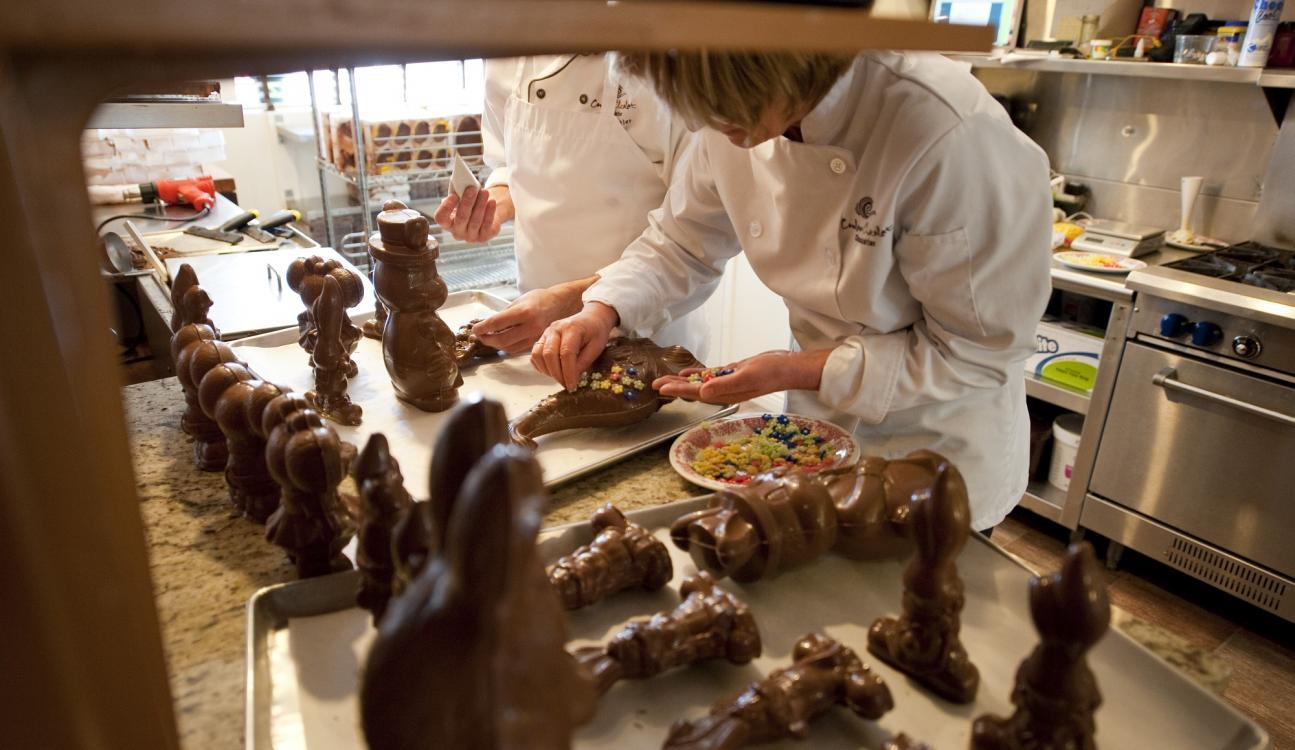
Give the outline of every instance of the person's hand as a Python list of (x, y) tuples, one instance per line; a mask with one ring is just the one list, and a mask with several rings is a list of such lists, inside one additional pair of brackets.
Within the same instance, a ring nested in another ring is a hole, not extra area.
[(679, 374), (659, 377), (651, 385), (662, 396), (716, 404), (731, 404), (749, 400), (766, 394), (789, 390), (818, 390), (821, 380), (823, 367), (831, 349), (804, 352), (776, 351), (765, 352), (719, 369), (731, 369), (732, 373), (712, 378), (705, 382), (690, 382), (687, 376), (704, 371), (700, 368), (683, 369)]
[(604, 349), (612, 331), (619, 321), (619, 317), (614, 308), (599, 302), (588, 302), (576, 315), (559, 320), (549, 325), (532, 348), (531, 361), (536, 370), (553, 378), (568, 391), (574, 391), (581, 374), (587, 370)]
[(533, 290), (522, 295), (505, 309), (477, 323), (473, 328), (473, 333), (485, 345), (513, 354), (529, 351), (548, 326), (559, 319), (574, 315), (581, 310), (581, 295), (596, 277), (590, 279), (556, 285), (552, 287)]
[(445, 197), (434, 214), (435, 222), (458, 240), (475, 243), (486, 242), (499, 234), (502, 224), (512, 218), (512, 206), (507, 186), (498, 186), (487, 191), (469, 187), (462, 196), (452, 193)]

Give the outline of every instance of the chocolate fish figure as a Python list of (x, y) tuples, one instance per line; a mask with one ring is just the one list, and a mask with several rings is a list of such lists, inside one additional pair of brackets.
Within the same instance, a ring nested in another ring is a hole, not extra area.
[(463, 325), (455, 332), (454, 351), (454, 358), (460, 369), (484, 362), (498, 359), (507, 353), (482, 343), (472, 331), (474, 325), (482, 321), (479, 319), (473, 319)]
[(392, 594), (392, 580), (394, 572), (392, 533), (396, 520), (413, 502), (404, 485), (398, 462), (391, 456), (386, 438), (382, 433), (374, 433), (356, 459), (352, 473), (360, 494), (356, 563), (362, 575), (356, 599), (358, 605), (372, 613), (375, 624), (381, 620)]
[[(298, 294), (306, 308), (298, 315), (299, 333), (299, 344), (308, 352), (314, 352), (318, 324), (313, 319), (313, 306), (323, 290), (325, 278), (333, 278), (340, 286), (342, 305), (348, 309), (359, 304), (365, 294), (361, 276), (335, 259), (326, 260), (318, 256), (311, 256), (307, 258), (297, 258), (288, 267), (286, 277), (289, 287)], [(343, 314), (341, 337), (347, 352), (347, 376), (353, 378), (359, 369), (349, 357), (355, 350), (362, 335), (360, 329), (353, 324), (348, 316)]]
[(173, 311), (170, 323), (171, 330), (177, 332), (184, 326), (191, 324), (202, 324), (210, 327), (219, 339), (219, 332), (208, 316), (208, 312), (213, 305), (209, 295), (201, 287), (196, 273), (188, 263), (181, 265), (172, 281), (171, 296)]
[(597, 509), (590, 522), (597, 536), (592, 542), (561, 558), (546, 571), (566, 610), (572, 610), (591, 605), (617, 592), (632, 588), (640, 588), (651, 591), (658, 590), (672, 579), (673, 569), (668, 549), (645, 528), (629, 522), (617, 508), (608, 502)]
[(932, 451), (919, 450), (900, 460), (865, 456), (857, 464), (830, 468), (814, 473), (796, 471), (780, 476), (765, 475), (750, 484), (723, 489), (715, 494), (708, 507), (678, 518), (671, 527), (672, 542), (682, 550), (689, 552), (695, 564), (718, 578), (729, 577), (741, 582), (752, 582), (776, 575), (782, 570), (813, 561), (831, 549), (854, 558), (896, 557), (913, 548), (907, 532), (911, 498), (930, 491), (939, 467), (948, 461)]
[(282, 393), (277, 386), (261, 381), (244, 365), (237, 363), (225, 363), (212, 368), (203, 378), (199, 386), (199, 402), (207, 416), (216, 422), (226, 439), (228, 458), (224, 473), (231, 501), (236, 508), (249, 518), (263, 523), (278, 505), (280, 487), (270, 475), (266, 464), (265, 441), (253, 428), (261, 422), (261, 413), (255, 409)]
[(761, 639), (750, 608), (730, 593), (718, 587), (709, 575), (702, 572), (683, 581), (679, 592), (683, 601), (672, 610), (658, 613), (649, 619), (630, 622), (603, 646), (579, 648), (574, 655), (594, 677), (601, 692), (605, 692), (620, 679), (639, 679), (651, 677), (673, 668), (723, 658), (736, 665), (746, 664), (761, 654)]
[(876, 720), (893, 708), (893, 698), (884, 681), (862, 662), (854, 651), (825, 635), (812, 633), (800, 639), (793, 648), (793, 665), (774, 671), (762, 680), (754, 682), (738, 695), (717, 702), (706, 717), (694, 722), (680, 721), (673, 725), (663, 746), (666, 750), (730, 750), (787, 738), (802, 740), (809, 736), (809, 722), (838, 704), (867, 719)]
[(969, 703), (974, 700), (980, 677), (959, 639), (960, 613), (965, 603), (962, 582), (958, 575), (956, 562), (969, 534), (969, 508), (966, 487), (956, 467), (946, 462), (939, 466), (934, 484), (929, 493), (915, 497), (910, 508), (910, 525), (917, 550), (904, 570), (902, 612), (899, 618), (882, 618), (873, 623), (868, 634), (868, 648), (871, 653), (898, 670), (902, 671), (940, 696), (954, 703)]
[(194, 462), (199, 469), (205, 471), (219, 471), (224, 469), (228, 459), (228, 449), (223, 432), (213, 419), (207, 416), (199, 401), (199, 384), (211, 369), (221, 364), (238, 362), (237, 356), (227, 344), (218, 340), (215, 331), (208, 325), (190, 324), (181, 328), (172, 340), (177, 377), (184, 393), (186, 405), (181, 421), (182, 430), (193, 437)]
[(314, 303), (311, 313), (317, 335), (310, 359), (314, 375), (315, 389), (311, 392), (322, 416), (346, 425), (359, 425), (362, 417), (362, 407), (352, 402), (347, 392), (348, 365), (354, 367), (344, 334), (344, 325), (351, 325), (346, 315), (340, 286), (334, 277), (326, 276), (319, 294)]
[(661, 396), (650, 387), (656, 378), (677, 373), (686, 368), (703, 366), (687, 349), (678, 346), (660, 347), (648, 339), (619, 337), (611, 339), (574, 392), (561, 391), (546, 397), (511, 423), (509, 427), (515, 443), (535, 448), (534, 438), (559, 431), (587, 427), (618, 427), (637, 423), (647, 419), (672, 399)]
[(1110, 623), (1110, 606), (1102, 573), (1089, 543), (1070, 545), (1059, 572), (1032, 578), (1029, 584), (1030, 609), (1041, 641), (1019, 666), (1011, 699), (1016, 709), (1010, 717), (981, 716), (973, 723), (972, 750), (1095, 750), (1095, 713), (1102, 700), (1095, 678), (1087, 663), (1086, 654), (1104, 635)]
[[(564, 648), (567, 626), (555, 593), (546, 580), (535, 544), (546, 496), (538, 465), (526, 451), (510, 444), (487, 444), (480, 435), (467, 432), (457, 455), (464, 463), (434, 462), (431, 488), (434, 510), (423, 517), (433, 521), (423, 561), (412, 581), (391, 602), (380, 624), (360, 681), (361, 722), (369, 750), (429, 750), (436, 747), (475, 750), (557, 750), (569, 747), (574, 728), (590, 718), (597, 700), (593, 685)], [(493, 422), (489, 435), (506, 435), (501, 406), (477, 398), (457, 406), (441, 436), (453, 429)], [(453, 436), (438, 440), (438, 452)]]
[[(341, 553), (353, 535), (350, 518), (337, 493), (337, 487), (346, 474), (338, 434), (311, 408), (288, 413), (270, 432), (266, 447), (266, 460), (269, 471), (281, 488), (280, 506), (269, 518), (266, 527), (266, 539), (283, 548), (302, 579), (351, 569), (351, 562)], [(279, 413), (266, 411), (265, 420), (278, 417)]]

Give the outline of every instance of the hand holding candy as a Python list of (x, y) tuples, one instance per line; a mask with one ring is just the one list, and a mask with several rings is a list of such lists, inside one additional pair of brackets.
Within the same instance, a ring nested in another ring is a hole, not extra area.
[(692, 368), (681, 371), (678, 375), (662, 377), (653, 382), (652, 387), (664, 396), (717, 404), (738, 403), (771, 393), (787, 390), (818, 390), (823, 368), (831, 349), (804, 352), (774, 351), (765, 352), (721, 368)]

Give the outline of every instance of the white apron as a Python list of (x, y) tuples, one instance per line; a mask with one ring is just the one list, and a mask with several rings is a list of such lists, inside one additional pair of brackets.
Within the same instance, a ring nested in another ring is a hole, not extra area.
[[(647, 227), (647, 214), (660, 206), (667, 190), (655, 166), (615, 117), (618, 86), (609, 75), (605, 77), (598, 112), (568, 111), (535, 105), (525, 100), (524, 61), (519, 58), (513, 94), (507, 103), (505, 145), (509, 175), (509, 188), (516, 208), (515, 243), (520, 291), (524, 292), (590, 276), (619, 258), (626, 247)], [(651, 335), (658, 344), (682, 344), (704, 360), (706, 335), (700, 311), (696, 311), (654, 332), (638, 330), (638, 335)]]

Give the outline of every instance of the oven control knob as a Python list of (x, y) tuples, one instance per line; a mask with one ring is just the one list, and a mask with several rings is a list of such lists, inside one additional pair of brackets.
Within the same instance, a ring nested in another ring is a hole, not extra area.
[(1170, 338), (1176, 338), (1186, 334), (1190, 325), (1190, 321), (1183, 315), (1178, 313), (1169, 313), (1160, 318), (1160, 332), (1163, 337)]
[(1247, 359), (1251, 359), (1257, 357), (1261, 351), (1262, 347), (1258, 339), (1251, 336), (1243, 335), (1234, 338), (1232, 342), (1232, 349), (1237, 356)]
[(1216, 324), (1210, 322), (1203, 321), (1195, 323), (1192, 327), (1191, 338), (1192, 344), (1199, 347), (1208, 347), (1213, 345), (1221, 339), (1222, 335), (1221, 328)]

